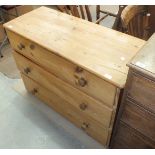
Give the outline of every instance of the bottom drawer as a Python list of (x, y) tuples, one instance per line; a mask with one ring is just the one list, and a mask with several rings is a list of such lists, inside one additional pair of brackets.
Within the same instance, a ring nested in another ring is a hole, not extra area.
[(65, 117), (77, 126), (84, 130), (87, 134), (91, 136), (98, 141), (104, 145), (107, 146), (109, 142), (109, 140), (111, 133), (111, 129), (105, 128), (101, 125), (95, 121), (86, 116), (73, 106), (71, 105), (67, 102), (56, 95), (52, 92), (43, 87), (39, 84), (34, 81), (23, 74), (21, 74), (23, 80), (26, 88), (27, 88), (27, 90), (37, 97), (45, 102), (50, 106), (56, 111)]
[(154, 141), (155, 141), (155, 114), (152, 113), (143, 108), (144, 107), (139, 106), (133, 102), (127, 99), (126, 99), (123, 104), (124, 104), (124, 109), (122, 115), (121, 120), (130, 126), (138, 131), (144, 135), (148, 137)]
[(155, 148), (155, 143), (146, 137), (142, 135), (137, 131), (133, 129), (126, 124), (122, 122), (120, 122), (118, 127), (117, 132), (112, 142), (111, 147), (111, 148), (118, 149), (148, 149)]

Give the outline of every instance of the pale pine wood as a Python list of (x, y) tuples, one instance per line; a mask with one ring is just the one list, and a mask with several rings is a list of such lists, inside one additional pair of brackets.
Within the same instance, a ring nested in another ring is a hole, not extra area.
[[(91, 118), (96, 120), (98, 122), (106, 127), (109, 127), (111, 123), (111, 118), (112, 120), (113, 113), (115, 113), (115, 109), (111, 109), (106, 106), (103, 105), (103, 103), (99, 102), (91, 97), (83, 93), (79, 90), (75, 88), (64, 82), (48, 72), (44, 70), (40, 67), (27, 59), (21, 55), (16, 52), (12, 52), (14, 53), (14, 57), (18, 66), (19, 70), (28, 76), (32, 79), (39, 83), (46, 88), (53, 92), (59, 97), (65, 100), (75, 107), (85, 115), (87, 115)], [(79, 106), (83, 103), (87, 105), (87, 107), (85, 110), (81, 110)], [(27, 68), (29, 68), (30, 72), (25, 72), (26, 67)]]
[[(90, 135), (98, 141), (104, 145), (108, 145), (108, 140), (110, 133), (111, 135), (111, 130), (109, 129), (103, 128), (103, 126), (102, 126), (92, 119), (86, 117), (82, 112), (77, 110), (78, 109), (74, 107), (67, 102), (63, 99), (59, 97), (54, 93), (45, 88), (38, 84), (34, 81), (23, 74), (21, 74), (26, 88), (27, 88), (27, 90), (42, 100), (50, 106), (56, 111), (58, 112), (72, 122), (77, 126), (81, 128), (83, 124), (84, 123), (88, 123), (88, 127), (84, 129), (83, 127), (83, 129), (86, 133)], [(34, 94), (34, 89), (36, 90)]]
[[(128, 69), (126, 64), (138, 51), (145, 43), (145, 41), (117, 32), (65, 14), (43, 7), (35, 10), (4, 25), (5, 26), (10, 42), (14, 50), (15, 50), (14, 55), (17, 65), (22, 73), (22, 77), (24, 81), (26, 88), (31, 92), (52, 106), (56, 110), (75, 124), (85, 130), (89, 134), (104, 145), (108, 145), (111, 137), (111, 130), (113, 125), (120, 92), (125, 83)], [(82, 107), (81, 103), (85, 103)]]
[[(114, 105), (114, 101), (116, 92), (116, 86), (115, 86), (93, 74), (85, 70), (79, 73), (76, 72), (76, 68), (79, 67), (73, 63), (70, 62), (63, 58), (58, 56), (47, 50), (35, 44), (30, 41), (23, 38), (10, 31), (8, 31), (8, 33), (10, 40), (12, 46), (22, 54), (41, 66), (42, 66), (47, 69), (47, 70), (61, 79), (67, 82), (91, 96), (99, 100), (104, 103), (108, 106), (111, 107)], [(80, 78), (82, 77), (87, 81), (87, 85), (83, 87), (80, 87), (82, 86), (76, 84), (76, 80)], [(21, 41), (26, 47), (25, 49), (20, 50), (16, 47), (18, 46)], [(35, 45), (35, 49), (31, 50), (30, 47), (31, 44)]]
[[(126, 64), (139, 50), (145, 43), (145, 41), (130, 36), (92, 23), (69, 15), (59, 12), (45, 7), (41, 7), (35, 10), (7, 23), (4, 25), (6, 29), (14, 32), (34, 42), (55, 53), (80, 66), (115, 85), (118, 87), (123, 88), (125, 83), (128, 70)], [(111, 78), (110, 79), (105, 75), (109, 74)]]

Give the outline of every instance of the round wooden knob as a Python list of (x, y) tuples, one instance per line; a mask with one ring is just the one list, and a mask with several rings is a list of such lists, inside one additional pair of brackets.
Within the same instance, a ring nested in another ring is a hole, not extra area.
[(86, 130), (89, 126), (89, 124), (85, 122), (84, 122), (81, 127), (81, 129)]
[(38, 91), (36, 88), (35, 88), (34, 88), (31, 93), (34, 95), (39, 92)]
[(75, 70), (78, 74), (79, 73), (83, 72), (83, 69), (81, 67), (77, 66)]
[(86, 110), (88, 106), (86, 105), (88, 104), (83, 103), (82, 102), (79, 106), (81, 110)]
[(29, 69), (28, 67), (24, 69), (24, 72), (27, 74), (31, 72), (30, 67)]
[(21, 50), (25, 48), (25, 45), (21, 43), (18, 45), (17, 46), (19, 50)]
[(31, 44), (30, 47), (31, 50), (35, 49), (35, 45)]
[(77, 82), (78, 84), (79, 85), (82, 87), (85, 87), (83, 86), (87, 85), (87, 81), (83, 78), (80, 78), (80, 80), (79, 78)]

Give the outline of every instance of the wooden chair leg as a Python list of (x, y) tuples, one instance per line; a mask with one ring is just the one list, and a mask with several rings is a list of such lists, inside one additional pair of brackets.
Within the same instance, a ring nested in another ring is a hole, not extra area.
[(149, 28), (150, 30), (149, 25), (150, 14), (151, 15), (150, 13), (147, 13), (145, 17), (145, 21), (144, 30), (144, 34), (143, 38), (144, 40), (148, 40), (149, 36)]
[(7, 44), (5, 43), (8, 43), (8, 37), (6, 35), (5, 37), (1, 44), (0, 45), (0, 57), (2, 58), (3, 57), (2, 52), (3, 47)]
[(65, 10), (64, 7), (65, 9), (65, 5), (56, 5), (57, 9), (61, 11), (62, 12), (66, 11)]
[(92, 22), (92, 17), (90, 12), (89, 7), (88, 5), (85, 5), (86, 14), (87, 14), (88, 21)]
[(119, 8), (115, 21), (112, 27), (112, 29), (117, 30), (119, 30), (119, 26), (121, 22), (121, 21), (120, 17), (122, 12), (125, 7), (124, 5), (120, 5)]
[(82, 19), (86, 19), (85, 18), (83, 7), (82, 5), (79, 6), (80, 8)]
[(98, 24), (104, 19), (110, 15), (108, 14), (106, 14), (106, 15), (98, 19), (95, 23)]
[(96, 8), (96, 22), (100, 17), (100, 5), (97, 5)]

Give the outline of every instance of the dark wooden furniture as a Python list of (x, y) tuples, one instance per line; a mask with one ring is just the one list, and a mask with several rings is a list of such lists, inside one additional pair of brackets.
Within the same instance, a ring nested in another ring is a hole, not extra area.
[[(57, 7), (61, 12), (65, 12), (66, 13), (74, 16), (77, 17), (88, 20), (88, 21), (93, 22), (92, 20), (92, 16), (88, 5), (57, 5)], [(118, 10), (118, 14), (115, 14), (108, 12), (100, 10), (100, 6), (98, 4), (96, 7), (97, 18), (95, 22), (94, 20), (94, 23), (98, 24), (107, 17), (109, 16), (113, 16), (116, 17), (122, 13), (119, 11)], [(105, 15), (100, 17), (100, 13), (105, 13)]]
[(88, 5), (57, 5), (57, 7), (61, 12), (65, 12), (66, 13), (74, 16), (77, 17), (84, 19), (86, 19), (91, 22), (92, 22), (92, 17), (90, 12), (89, 7)]
[(124, 92), (117, 119), (115, 123), (115, 127), (111, 141), (110, 146), (112, 148), (155, 148), (155, 60), (155, 33), (148, 41), (141, 50), (135, 57), (128, 65), (129, 67), (129, 71), (127, 81)]
[(148, 11), (148, 6), (142, 5), (127, 5), (123, 10), (121, 14), (121, 24), (122, 28), (119, 30), (130, 35), (146, 40), (148, 40), (151, 35), (150, 30), (151, 25), (150, 24), (150, 18), (151, 14)]
[[(4, 23), (8, 21), (5, 16), (5, 15), (9, 15), (13, 16), (18, 17), (18, 13), (16, 7), (19, 5), (1, 5), (0, 8), (0, 23), (4, 24)], [(7, 35), (6, 35), (3, 40), (0, 44), (0, 57), (1, 59), (3, 57), (2, 53), (2, 49), (4, 46), (5, 45), (9, 42), (8, 41)], [(8, 13), (8, 9), (9, 11), (11, 9), (15, 9), (16, 14), (15, 15), (13, 14)]]
[(148, 7), (148, 11), (151, 15), (150, 18), (150, 22), (149, 20), (151, 27), (150, 28), (150, 32), (152, 35), (155, 31), (155, 5), (149, 5), (146, 7)]
[[(119, 5), (119, 8), (117, 13), (109, 12), (111, 11), (102, 10), (100, 7), (100, 5), (97, 5), (96, 8), (96, 21), (98, 21), (97, 24), (101, 23), (99, 22), (101, 21), (107, 17), (110, 16), (115, 17), (115, 21), (112, 27), (112, 29), (113, 29), (117, 30), (119, 25), (121, 25), (119, 23), (121, 22), (120, 17), (122, 12), (125, 7), (125, 5)], [(104, 16), (101, 16), (101, 14), (104, 14)]]

